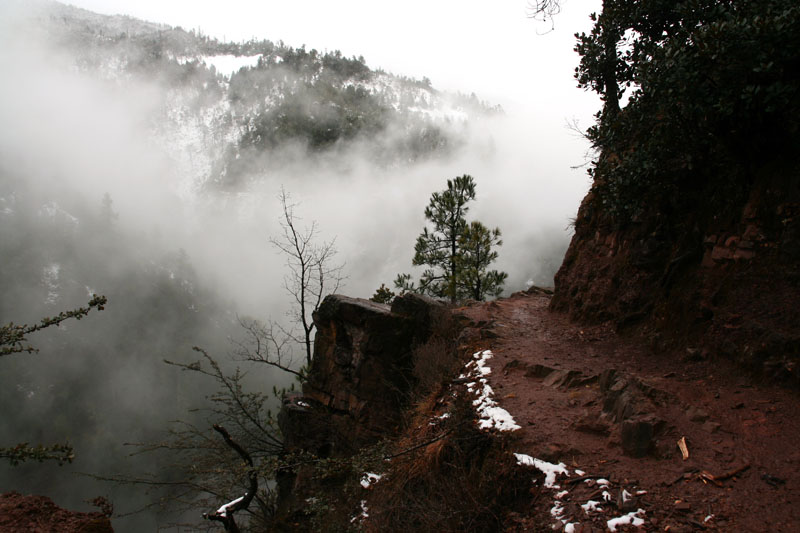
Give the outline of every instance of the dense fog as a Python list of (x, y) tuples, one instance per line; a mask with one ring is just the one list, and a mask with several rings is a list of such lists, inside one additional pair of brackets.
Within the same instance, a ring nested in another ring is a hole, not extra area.
[[(15, 467), (0, 464), (0, 489), (46, 494), (70, 509), (88, 509), (85, 500), (102, 494), (114, 501), (118, 513), (128, 513), (149, 502), (141, 488), (120, 487), (74, 473), (133, 475), (166, 467), (165, 459), (136, 454), (123, 443), (158, 441), (171, 419), (201, 417), (188, 411), (202, 404), (212, 385), (164, 364), (163, 359), (192, 361), (192, 345), (205, 346), (230, 368), (238, 363), (226, 359), (229, 338), (239, 335), (238, 316), (284, 321), (290, 302), (283, 285), (286, 259), (268, 241), (280, 234), (280, 189), (290, 193), (300, 225), (319, 223), (319, 241), (334, 240), (347, 278), (340, 293), (367, 298), (383, 283), (390, 285), (398, 272), (412, 272), (413, 243), (425, 224), (423, 212), (432, 192), (444, 189), (447, 179), (469, 173), (477, 182), (477, 196), (468, 217), (504, 232), (496, 268), (508, 272), (506, 295), (529, 284), (550, 285), (570, 238), (570, 222), (589, 183), (584, 171), (569, 168), (584, 162), (585, 141), (561, 134), (562, 144), (554, 146), (551, 136), (536, 127), (536, 118), (506, 110), (449, 123), (443, 131), (460, 139), (448, 150), (412, 161), (375, 161), (370, 143), (354, 142), (318, 157), (288, 156), (289, 162), (266, 167), (235, 188), (212, 186), (179, 138), (180, 127), (157, 128), (174, 98), (174, 87), (162, 76), (103, 77), (91, 69), (76, 68), (74, 48), (58, 47), (16, 2), (0, 18), (0, 67), (5, 81), (0, 86), (0, 290), (0, 322), (30, 323), (85, 304), (94, 292), (109, 297), (106, 310), (29, 338), (41, 352), (2, 357), (0, 444), (71, 442), (77, 456), (73, 465), (31, 464)], [(153, 515), (114, 519), (119, 531), (153, 530)], [(253, 386), (267, 389), (292, 380), (260, 370), (249, 377)], [(383, 136), (403, 134), (390, 128)]]

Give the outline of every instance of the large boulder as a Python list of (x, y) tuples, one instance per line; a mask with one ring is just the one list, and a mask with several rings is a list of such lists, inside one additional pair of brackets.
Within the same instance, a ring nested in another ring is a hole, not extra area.
[[(316, 331), (313, 362), (301, 397), (288, 398), (280, 415), (281, 429), (290, 448), (299, 447), (324, 455), (350, 452), (398, 429), (399, 416), (413, 382), (413, 349), (429, 337), (436, 314), (444, 310), (443, 304), (425, 296), (407, 294), (396, 298), (392, 306), (340, 295), (327, 296), (313, 316)], [(300, 434), (308, 434), (309, 423), (314, 426), (315, 439), (295, 438)]]
[[(412, 294), (397, 297), (392, 306), (340, 295), (327, 296), (313, 316), (316, 332), (313, 361), (302, 394), (288, 395), (285, 399), (278, 420), (287, 453), (308, 452), (320, 457), (349, 457), (361, 449), (397, 432), (414, 382), (414, 349), (429, 338), (437, 317), (446, 312), (444, 305), (430, 298)], [(313, 465), (282, 469), (278, 474), (278, 522), (289, 524), (285, 530), (295, 530), (293, 525), (307, 506), (307, 500), (320, 494)]]

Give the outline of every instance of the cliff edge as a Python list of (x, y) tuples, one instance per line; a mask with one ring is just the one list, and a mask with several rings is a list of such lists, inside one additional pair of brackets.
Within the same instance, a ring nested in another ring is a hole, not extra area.
[(619, 331), (633, 330), (641, 334), (645, 343), (657, 351), (688, 350), (696, 357), (728, 359), (771, 381), (800, 385), (800, 336), (795, 311), (800, 303), (800, 171), (795, 164), (765, 164), (753, 179), (744, 195), (731, 195), (723, 209), (701, 201), (692, 204), (692, 210), (668, 212), (655, 208), (624, 224), (615, 223), (595, 192), (602, 175), (582, 202), (575, 224), (575, 233), (555, 280), (555, 292), (550, 308), (568, 313), (572, 319), (585, 323), (613, 322)]

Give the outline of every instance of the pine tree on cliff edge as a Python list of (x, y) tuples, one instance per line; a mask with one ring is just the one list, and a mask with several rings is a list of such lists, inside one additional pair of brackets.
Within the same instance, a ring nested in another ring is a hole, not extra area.
[(452, 302), (465, 298), (483, 300), (486, 295), (497, 296), (502, 292), (502, 285), (508, 274), (496, 271), (486, 272), (488, 265), (496, 259), (497, 253), (491, 250), (492, 245), (501, 245), (499, 229), (490, 230), (478, 222), (467, 225), (466, 216), (468, 209), (467, 203), (475, 198), (475, 184), (472, 176), (464, 175), (447, 181), (447, 190), (432, 193), (429, 205), (425, 208), (425, 218), (433, 224), (433, 229), (425, 227), (417, 240), (412, 265), (417, 266), (425, 265), (431, 268), (424, 270), (417, 287), (411, 281), (411, 274), (399, 274), (394, 285), (403, 291), (417, 292), (448, 299)]

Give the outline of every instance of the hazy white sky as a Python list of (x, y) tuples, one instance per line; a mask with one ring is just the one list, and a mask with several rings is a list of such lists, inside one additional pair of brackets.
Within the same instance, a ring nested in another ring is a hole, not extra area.
[(402, 2), (365, 0), (69, 0), (74, 5), (105, 14), (122, 14), (190, 29), (200, 29), (207, 34), (233, 41), (262, 38), (320, 50), (341, 50), (346, 56), (363, 55), (371, 67), (381, 67), (396, 74), (430, 78), (436, 88), (477, 93), (482, 99), (501, 104), (510, 112), (524, 109), (563, 124), (565, 118), (580, 117), (586, 122), (597, 107), (596, 98), (576, 88), (572, 75), (578, 57), (573, 51), (574, 32), (589, 30), (589, 13), (599, 8), (600, 0), (565, 0), (563, 12), (556, 18), (554, 32), (547, 25), (527, 18), (528, 0), (406, 0)]

